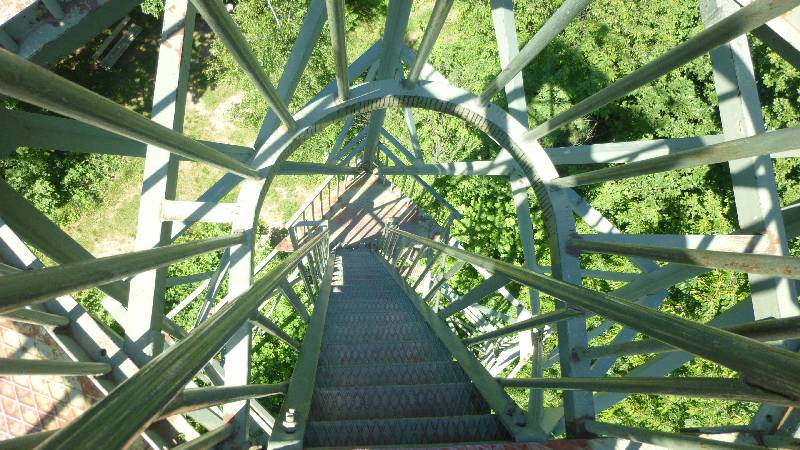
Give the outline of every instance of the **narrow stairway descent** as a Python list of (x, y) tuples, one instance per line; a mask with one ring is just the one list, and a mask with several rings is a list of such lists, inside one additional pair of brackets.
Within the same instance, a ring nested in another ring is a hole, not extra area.
[(330, 298), (308, 426), (305, 436), (305, 446), (410, 445), (509, 440), (509, 435), (470, 380), (433, 332), (402, 289), (372, 251), (363, 247), (355, 249), (345, 248), (337, 250)]

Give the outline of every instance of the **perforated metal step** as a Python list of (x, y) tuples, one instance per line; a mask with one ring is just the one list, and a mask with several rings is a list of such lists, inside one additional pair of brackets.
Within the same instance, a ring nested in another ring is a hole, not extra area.
[(336, 420), (423, 417), (447, 415), (469, 415), (489, 412), (488, 406), (470, 382), (459, 383), (423, 384), (418, 385), (320, 388), (315, 389), (310, 418), (320, 420)]
[(406, 363), (377, 365), (330, 366), (320, 367), (317, 374), (317, 387), (339, 387), (391, 385), (402, 385), (461, 382), (467, 379), (462, 369), (457, 363), (450, 361), (436, 361), (410, 364)]
[(459, 442), (479, 442), (509, 440), (510, 438), (507, 432), (492, 414), (468, 416), (370, 420), (344, 421), (311, 421), (306, 432), (306, 445), (319, 447), (340, 446), (433, 444), (441, 444)]

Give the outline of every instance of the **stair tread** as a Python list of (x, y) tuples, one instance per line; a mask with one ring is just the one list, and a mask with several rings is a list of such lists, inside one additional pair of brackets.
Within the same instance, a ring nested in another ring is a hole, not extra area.
[(362, 445), (448, 444), (458, 442), (509, 441), (510, 437), (495, 415), (489, 414), (475, 415), (361, 420), (327, 421), (310, 421), (307, 429), (305, 442), (307, 446)]
[(321, 367), (317, 375), (317, 383), (319, 387), (369, 386), (387, 384), (409, 384), (439, 382), (448, 382), (467, 381), (468, 379), (459, 365), (452, 361), (433, 361), (431, 362), (407, 363), (377, 365), (371, 364), (344, 366), (329, 366)]

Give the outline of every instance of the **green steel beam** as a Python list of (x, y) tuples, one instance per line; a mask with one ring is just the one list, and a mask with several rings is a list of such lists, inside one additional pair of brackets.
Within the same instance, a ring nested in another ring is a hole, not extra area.
[(605, 253), (647, 258), (659, 261), (665, 261), (701, 267), (769, 275), (785, 278), (800, 279), (800, 258), (789, 256), (777, 256), (762, 254), (717, 251), (666, 247), (635, 244), (619, 242), (607, 242), (591, 241), (578, 238), (572, 238), (567, 243), (568, 247), (584, 252)]
[[(403, 44), (403, 40), (408, 24), (412, 3), (406, 0), (389, 0), (383, 36), (383, 41), (376, 80), (394, 79), (396, 70), (400, 64), (400, 54)], [(376, 158), (378, 140), (383, 126), (386, 110), (381, 109), (371, 113), (368, 125), (368, 131), (365, 138), (364, 161), (365, 165), (371, 166)]]
[(363, 168), (331, 164), (325, 164), (306, 162), (290, 161), (286, 161), (278, 164), (278, 175), (310, 175), (314, 174), (331, 175), (357, 175), (363, 172)]
[(465, 161), (411, 165), (379, 166), (377, 170), (380, 175), (435, 175), (440, 176), (444, 175), (493, 176), (508, 176), (514, 169), (513, 165), (486, 160), (488, 161)]
[[(248, 319), (261, 303), (295, 267), (299, 260), (315, 246), (327, 240), (327, 232), (310, 239), (306, 245), (294, 252), (227, 306), (191, 332), (168, 351), (160, 354), (143, 367), (139, 371), (74, 421), (41, 444), (39, 450), (86, 448), (121, 448), (132, 442), (152, 421), (156, 420), (165, 407), (237, 331)], [(163, 377), (168, 372), (172, 377)]]
[[(54, 150), (78, 153), (95, 153), (139, 157), (144, 157), (148, 145), (79, 121), (58, 116), (15, 110), (0, 110), (0, 130), (4, 133), (19, 132), (19, 146), (25, 146), (37, 149)], [(246, 161), (253, 157), (254, 152), (253, 148), (238, 145), (199, 140), (197, 141), (238, 161)]]
[(72, 263), (0, 277), (0, 313), (5, 313), (35, 303), (39, 303), (60, 295), (122, 279), (142, 271), (164, 266), (187, 258), (243, 242), (242, 234), (223, 237), (197, 241), (188, 243)]
[(423, 68), (443, 27), (448, 14), (453, 4), (454, 0), (436, 0), (418, 51), (416, 59), (407, 79), (412, 84), (418, 81)]
[(255, 313), (250, 319), (252, 323), (260, 328), (270, 335), (282, 341), (294, 349), (299, 350), (301, 345), (299, 342), (290, 336), (274, 323), (263, 315), (259, 313)]
[(764, 24), (770, 20), (783, 14), (800, 5), (800, 0), (756, 0), (724, 19), (698, 33), (688, 40), (640, 68), (618, 80), (611, 85), (576, 104), (572, 107), (537, 126), (525, 134), (526, 139), (535, 140), (554, 132), (575, 119), (586, 115), (700, 56), (721, 45)]
[(347, 54), (346, 50), (345, 27), (345, 11), (344, 0), (326, 0), (326, 5), (331, 42), (333, 49), (338, 98), (341, 102), (347, 100), (349, 88)]
[[(277, 85), (276, 90), (281, 99), (287, 103), (292, 98), (318, 40), (325, 22), (325, 2), (321, 0), (311, 0), (287, 61)], [(267, 139), (278, 127), (280, 120), (273, 110), (269, 110), (264, 118), (254, 145), (260, 154), (266, 150), (262, 146)], [(357, 66), (358, 60), (352, 64)]]
[(271, 81), (253, 52), (239, 28), (225, 8), (221, 0), (191, 0), (206, 22), (225, 46), (246, 74), (256, 86), (284, 125), (290, 130), (295, 128), (296, 124), (286, 104), (272, 85)]
[(693, 435), (672, 433), (642, 429), (593, 421), (587, 421), (583, 424), (588, 431), (595, 434), (626, 439), (636, 442), (651, 444), (671, 449), (694, 449), (699, 448), (705, 450), (763, 450), (765, 447), (744, 444), (730, 443), (703, 438)]
[(196, 438), (173, 448), (172, 450), (204, 450), (212, 448), (227, 439), (233, 433), (235, 426), (232, 422), (228, 422), (213, 430), (207, 432)]
[[(11, 188), (6, 181), (0, 178), (0, 216), (5, 223), (26, 242), (40, 251), (59, 264), (74, 263), (94, 259), (94, 256), (22, 196)], [(104, 292), (126, 305), (128, 297), (128, 287), (126, 282), (117, 281), (98, 287)]]
[(71, 376), (94, 375), (104, 375), (112, 371), (111, 365), (107, 363), (91, 362), (79, 362), (47, 360), (18, 359), (0, 358), (0, 375), (54, 375)]
[(394, 228), (392, 232), (411, 240), (425, 245), (468, 263), (482, 267), (491, 272), (500, 272), (517, 282), (532, 287), (567, 303), (593, 312), (635, 329), (656, 339), (726, 366), (742, 373), (752, 385), (783, 394), (790, 398), (800, 398), (800, 356), (783, 348), (777, 348), (722, 330), (651, 309), (614, 296), (594, 291), (553, 278), (545, 276), (517, 266), (458, 249)]
[(288, 430), (281, 426), (274, 427), (267, 449), (301, 448), (310, 413), (316, 379), (317, 367), (324, 338), (324, 332), (332, 286), (331, 284), (335, 261), (335, 257), (328, 257), (322, 283), (319, 292), (299, 357), (294, 367), (288, 390), (280, 411), (278, 418), (284, 418), (289, 408), (295, 409), (295, 417), (298, 418), (295, 430)]
[[(760, 341), (775, 341), (800, 338), (800, 317), (792, 317), (776, 319), (765, 319), (749, 323), (723, 327), (720, 327), (727, 331)], [(609, 345), (589, 347), (582, 351), (581, 355), (590, 359), (609, 357), (616, 357), (628, 355), (672, 352), (678, 349), (653, 339), (645, 339), (641, 340)]]
[(16, 322), (26, 323), (50, 327), (57, 327), (69, 325), (69, 319), (63, 316), (58, 315), (32, 309), (23, 308), (0, 315), (0, 317)]
[(521, 321), (511, 325), (476, 336), (462, 340), (465, 345), (470, 345), (525, 330), (537, 328), (564, 320), (580, 316), (584, 313), (579, 311), (568, 309), (562, 309), (538, 315), (532, 318)]
[(698, 398), (707, 398), (734, 401), (756, 402), (787, 406), (800, 406), (800, 401), (790, 399), (756, 387), (751, 386), (738, 379), (681, 377), (579, 377), (575, 378), (518, 378), (514, 379), (498, 378), (501, 385), (507, 388), (520, 388), (566, 390), (577, 390), (597, 392), (615, 392), (683, 396)]
[(6, 440), (0, 441), (0, 450), (31, 450), (47, 438), (56, 432), (56, 430), (52, 430), (48, 431), (44, 431), (30, 434)]
[(438, 313), (439, 317), (445, 319), (490, 295), (510, 282), (508, 277), (500, 273), (494, 273), (468, 292), (460, 299), (448, 305)]
[(796, 127), (779, 130), (744, 138), (727, 141), (678, 153), (572, 175), (556, 178), (549, 183), (560, 188), (573, 187), (680, 169), (720, 163), (744, 158), (767, 155), (797, 148), (800, 141), (800, 128)]
[(185, 414), (189, 412), (225, 403), (268, 396), (285, 393), (288, 387), (288, 382), (273, 384), (254, 384), (238, 386), (206, 387), (185, 389), (173, 399), (161, 414), (162, 419), (177, 414)]
[(5, 50), (0, 49), (0, 92), (23, 101), (90, 124), (114, 133), (155, 146), (190, 159), (203, 162), (247, 178), (257, 179), (261, 177), (258, 172), (227, 156), (182, 134), (163, 126), (108, 99), (61, 77), (40, 66), (25, 60)]
[(480, 96), (480, 102), (486, 104), (499, 92), (539, 54), (569, 23), (575, 17), (588, 6), (591, 0), (566, 0), (543, 26), (493, 80), (489, 82)]

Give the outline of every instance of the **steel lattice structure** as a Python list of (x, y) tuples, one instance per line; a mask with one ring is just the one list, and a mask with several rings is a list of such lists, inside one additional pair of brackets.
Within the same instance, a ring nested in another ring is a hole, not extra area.
[[(567, 0), (522, 49), (518, 48), (512, 0), (491, 0), (500, 59), (498, 75), (478, 95), (453, 85), (427, 62), (454, 0), (437, 0), (417, 53), (403, 44), (412, 1), (390, 0), (382, 39), (348, 65), (344, 0), (312, 0), (281, 78), (274, 86), (220, 0), (167, 0), (150, 120), (38, 66), (121, 18), (137, 1), (109, 0), (81, 15), (50, 0), (45, 7), (72, 28), (40, 46), (0, 31), (0, 93), (68, 117), (0, 110), (0, 156), (23, 145), (91, 153), (111, 148), (118, 154), (145, 158), (135, 252), (97, 259), (0, 179), (1, 257), (0, 314), (9, 319), (64, 329), (91, 358), (73, 362), (3, 360), (1, 374), (109, 375), (105, 382), (115, 389), (65, 428), (0, 443), (0, 448), (126, 448), (141, 436), (155, 448), (164, 444), (152, 425), (166, 416), (177, 431), (186, 430), (188, 416), (209, 430), (178, 448), (243, 447), (256, 438), (273, 448), (302, 446), (320, 352), (334, 261), (324, 207), (358, 179), (374, 175), (391, 184), (396, 176), (409, 180), (450, 212), (437, 241), (386, 224), (377, 252), (435, 334), (459, 364), (515, 441), (543, 442), (565, 431), (567, 438), (589, 438), (588, 446), (630, 441), (676, 448), (751, 448), (795, 445), (800, 428), (800, 358), (797, 354), (799, 259), (788, 255), (788, 241), (800, 235), (800, 206), (779, 203), (771, 158), (797, 157), (798, 128), (765, 131), (746, 34), (753, 32), (794, 65), (799, 60), (800, 42), (792, 16), (800, 0), (700, 0), (705, 29), (661, 56), (541, 124), (529, 126), (522, 71), (591, 1)], [(573, 189), (578, 186), (724, 162), (730, 165), (740, 229), (727, 235), (624, 235)], [(723, 135), (544, 149), (537, 139), (710, 52), (723, 129)], [(193, 140), (182, 134), (194, 21), (199, 12), (271, 106), (253, 148)], [(449, 226), (463, 216), (424, 180), (420, 176), (499, 176), (508, 179), (515, 204), (525, 264), (524, 268), (468, 252), (449, 236)], [(763, 404), (747, 430), (715, 436), (665, 433), (598, 422), (595, 415), (633, 393), (750, 401)], [(295, 250), (270, 271), (253, 259), (259, 210), (275, 176), (282, 174), (324, 174), (329, 176), (287, 224)], [(751, 298), (702, 325), (657, 310), (671, 286), (715, 269), (748, 273)], [(415, 108), (449, 114), (482, 131), (502, 148), (495, 160), (430, 163), (422, 159), (411, 114)], [(277, 385), (249, 384), (252, 326), (263, 329), (301, 352), (291, 380)], [(298, 112), (287, 108), (327, 18), (337, 76)], [(183, 158), (225, 169), (226, 175), (195, 201), (176, 200), (177, 164)], [(177, 311), (164, 311), (163, 296), (167, 285), (203, 281), (178, 307), (183, 308), (207, 290), (195, 328), (187, 332), (171, 320)], [(67, 294), (95, 286), (108, 295), (103, 305), (124, 329), (124, 339), (113, 339)], [(286, 161), (313, 134), (342, 119), (345, 124), (325, 163)], [(258, 309), (277, 296), (283, 296), (310, 326), (302, 343), (296, 341)], [(176, 261), (224, 248), (218, 270), (181, 280), (167, 279), (165, 268)], [(664, 377), (697, 356), (737, 371), (737, 379)], [(596, 272), (582, 268), (578, 255), (589, 252), (626, 256), (640, 273)], [(529, 192), (542, 210), (552, 266), (540, 267), (534, 247)], [(172, 243), (194, 222), (230, 223), (231, 235), (182, 244)], [(382, 126), (387, 109), (403, 109), (416, 147), (409, 151)], [(460, 297), (446, 283), (464, 264), (473, 266), (486, 280)], [(655, 354), (626, 377), (606, 376), (620, 355)], [(477, 304), (498, 291), (517, 309), (514, 319)], [(607, 294), (581, 287), (584, 276), (624, 281), (624, 286)], [(285, 393), (281, 414), (275, 419), (252, 398)], [(558, 164), (623, 163), (568, 176), (559, 176)], [(530, 389), (528, 408), (517, 407), (504, 390), (510, 386)], [(611, 345), (595, 346), (588, 342), (616, 324), (623, 326)], [(344, 142), (356, 115), (369, 114), (368, 126), (349, 142)], [(545, 409), (542, 391), (564, 390), (562, 406)], [(530, 299), (515, 299), (504, 286), (512, 282), (529, 287)], [(540, 312), (539, 292), (559, 300), (556, 312)], [(315, 298), (310, 312), (293, 289), (297, 283)], [(555, 334), (559, 342), (554, 354), (543, 354), (543, 338)], [(28, 244), (59, 265), (45, 268), (24, 244)], [(576, 216), (593, 227), (598, 234), (576, 234)], [(601, 326), (586, 330), (590, 314), (606, 318)], [(544, 377), (544, 370), (558, 362), (562, 377)], [(532, 364), (532, 378), (514, 377), (525, 364)], [(227, 276), (229, 294), (217, 300), (220, 285)], [(236, 202), (222, 202), (224, 196), (239, 186)], [(490, 101), (504, 90), (507, 108)], [(512, 377), (494, 378), (512, 366)], [(214, 416), (207, 408), (223, 404)], [(469, 334), (460, 340), (452, 329)], [(192, 384), (198, 376), (208, 387)]]

